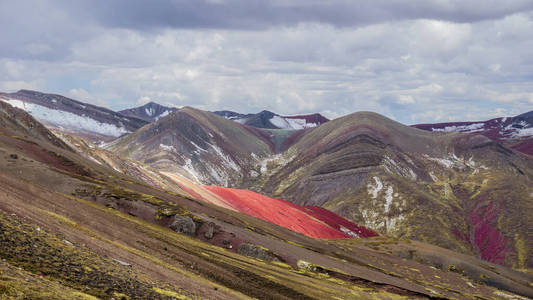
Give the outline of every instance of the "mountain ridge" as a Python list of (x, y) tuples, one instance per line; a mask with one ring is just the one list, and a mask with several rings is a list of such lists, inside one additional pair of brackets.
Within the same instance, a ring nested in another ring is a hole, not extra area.
[(421, 129), (429, 131), (474, 133), (483, 135), (493, 140), (501, 143), (513, 149), (529, 155), (533, 155), (533, 110), (513, 117), (500, 117), (484, 121), (470, 122), (454, 122), (417, 124), (411, 126)]
[(146, 124), (147, 122), (140, 119), (128, 117), (103, 107), (101, 107), (71, 99), (60, 95), (50, 94), (27, 90), (21, 90), (14, 93), (0, 93), (0, 101), (6, 102), (12, 105), (29, 112), (37, 119), (48, 125), (60, 130), (96, 141), (108, 141), (120, 136), (136, 130)]
[(275, 129), (298, 130), (314, 127), (330, 121), (319, 113), (301, 115), (283, 116), (267, 110), (264, 110), (258, 113), (253, 114), (243, 114), (231, 111), (223, 110), (225, 111), (214, 111), (213, 113), (242, 124), (262, 129)]
[(117, 112), (126, 116), (138, 118), (144, 120), (148, 122), (152, 122), (156, 121), (160, 118), (165, 116), (174, 111), (178, 108), (164, 106), (152, 101), (141, 106), (133, 108), (122, 110)]
[[(89, 295), (102, 298), (128, 297), (137, 299), (200, 298), (224, 299), (247, 298), (303, 299), (350, 298), (489, 298), (532, 297), (531, 276), (469, 256), (419, 242), (384, 236), (367, 238), (314, 239), (268, 222), (188, 196), (156, 187), (139, 176), (130, 176), (120, 167), (115, 168), (80, 154), (93, 149), (73, 139), (68, 142), (76, 151), (57, 146), (47, 139), (47, 129), (35, 137), (29, 134), (27, 124), (39, 123), (22, 110), (15, 110), (17, 122), (0, 122), (0, 152), (0, 228), (3, 233), (0, 237), (0, 269), (8, 275), (0, 279), (3, 293), (9, 296), (23, 293), (28, 297), (53, 297), (61, 290), (65, 299)], [(243, 136), (254, 137), (245, 127), (194, 109), (185, 109), (185, 113), (170, 115), (157, 122), (181, 120), (196, 130), (197, 134), (208, 137), (241, 130)], [(322, 215), (323, 224), (335, 224), (335, 215)], [(320, 215), (322, 210), (304, 207), (306, 213)], [(488, 209), (489, 217), (495, 213), (490, 206), (481, 206), (478, 214)], [(166, 128), (157, 123), (144, 126), (143, 132), (148, 128)], [(335, 149), (336, 144), (332, 138), (327, 149)], [(41, 287), (52, 284), (55, 288), (44, 291)], [(459, 138), (471, 138), (462, 134), (450, 134)], [(483, 217), (476, 213), (474, 217), (483, 222)], [(22, 288), (36, 288), (32, 293)], [(251, 141), (235, 141), (246, 145)], [(270, 149), (266, 143), (259, 148)], [(487, 224), (482, 223), (481, 229), (486, 230)], [(95, 151), (95, 158), (103, 153)], [(221, 132), (211, 132), (213, 127)], [(343, 137), (350, 141), (350, 134)]]
[[(270, 197), (288, 200), (299, 205), (323, 207), (379, 233), (418, 239), (495, 262), (523, 269), (531, 266), (531, 259), (520, 258), (530, 256), (516, 245), (520, 244), (531, 245), (527, 226), (532, 222), (522, 213), (529, 210), (527, 193), (531, 179), (531, 163), (528, 158), (477, 132), (466, 133), (446, 132), (430, 132), (407, 126), (371, 112), (357, 112), (312, 128), (295, 131), (275, 129), (261, 129), (243, 125), (197, 109), (185, 107), (107, 145), (109, 150), (162, 171), (179, 174), (199, 183), (254, 190)], [(444, 217), (436, 220), (415, 210), (418, 206), (427, 211), (437, 211)], [(440, 226), (428, 229), (421, 225), (420, 220)], [(507, 222), (495, 224), (501, 218), (509, 218)], [(484, 243), (490, 237), (495, 243)], [(527, 112), (518, 122), (527, 117)], [(516, 218), (509, 217), (514, 213)]]

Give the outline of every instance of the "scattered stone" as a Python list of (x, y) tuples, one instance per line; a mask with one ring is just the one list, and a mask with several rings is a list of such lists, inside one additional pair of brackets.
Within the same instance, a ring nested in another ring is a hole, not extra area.
[(173, 222), (170, 226), (170, 230), (171, 229), (179, 233), (181, 233), (186, 234), (190, 236), (194, 236), (196, 232), (196, 224), (192, 219), (191, 217), (187, 216), (180, 216), (176, 215)]
[(122, 265), (126, 266), (131, 267), (132, 265), (128, 263), (117, 259), (112, 259)]
[(215, 224), (212, 222), (211, 222), (207, 224), (207, 230), (204, 234), (204, 237), (207, 239), (212, 239), (214, 235), (214, 230)]
[(248, 243), (244, 243), (240, 245), (239, 246), (237, 250), (239, 254), (259, 259), (267, 261), (279, 261), (279, 259), (269, 250), (260, 246)]
[(307, 270), (312, 272), (321, 273), (327, 274), (327, 271), (321, 267), (317, 265), (315, 265), (309, 262), (301, 260), (298, 260), (297, 265), (299, 268)]

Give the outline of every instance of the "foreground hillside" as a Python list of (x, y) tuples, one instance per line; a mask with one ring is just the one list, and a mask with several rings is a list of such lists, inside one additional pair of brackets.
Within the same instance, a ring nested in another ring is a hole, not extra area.
[(55, 139), (51, 133), (22, 111), (3, 105), (0, 110), (0, 227), (1, 264), (0, 295), (13, 298), (104, 299), (186, 299), (191, 298), (230, 299), (249, 298), (270, 299), (435, 298), (477, 298), (504, 299), (517, 296), (532, 297), (531, 277), (491, 263), (422, 243), (385, 237), (325, 240), (310, 238), (265, 221), (188, 196), (163, 190), (83, 156), (69, 145)]

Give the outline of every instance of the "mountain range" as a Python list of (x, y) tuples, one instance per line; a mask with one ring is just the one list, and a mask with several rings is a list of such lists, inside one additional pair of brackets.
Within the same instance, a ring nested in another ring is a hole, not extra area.
[(449, 132), (457, 132), (481, 134), (495, 141), (497, 141), (511, 148), (526, 154), (533, 155), (533, 112), (529, 112), (513, 117), (503, 117), (491, 119), (486, 121), (472, 122), (455, 122), (447, 123), (425, 124), (412, 125), (417, 128), (430, 131)]
[(278, 129), (297, 130), (315, 127), (329, 121), (330, 120), (318, 113), (305, 115), (285, 116), (281, 116), (272, 112), (264, 110), (256, 114), (243, 114), (230, 111), (215, 111), (213, 113), (244, 125), (265, 129)]
[[(213, 113), (189, 107), (172, 109), (153, 103), (118, 113), (60, 96), (27, 91), (0, 95), (0, 215), (2, 271), (10, 279), (0, 278), (0, 293), (71, 299), (87, 297), (136, 299), (157, 298), (267, 299), (436, 298), (506, 299), (533, 296), (532, 277), (533, 220), (532, 211), (533, 164), (525, 146), (531, 126), (529, 114), (480, 122), (406, 126), (375, 113), (359, 112), (330, 121), (318, 114), (288, 117), (265, 111), (255, 114), (242, 114), (226, 111)], [(83, 124), (58, 120), (58, 116), (72, 120), (84, 120)], [(46, 285), (49, 297), (38, 293)]]
[(77, 101), (60, 95), (50, 94), (27, 90), (21, 90), (14, 93), (0, 93), (0, 101), (3, 101), (28, 112), (42, 123), (68, 133), (80, 136), (95, 141), (108, 141), (125, 134), (133, 132), (149, 122), (140, 119), (128, 117), (105, 108)]

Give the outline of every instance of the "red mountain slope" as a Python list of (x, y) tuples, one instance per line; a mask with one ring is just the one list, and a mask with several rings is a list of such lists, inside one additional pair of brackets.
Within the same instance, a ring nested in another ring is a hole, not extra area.
[(366, 228), (358, 226), (342, 218), (337, 215), (319, 207), (302, 207), (280, 199), (272, 198), (247, 190), (243, 190), (213, 186), (206, 186), (205, 188), (221, 197), (231, 207), (238, 211), (270, 222), (314, 238), (334, 239), (343, 238), (348, 238), (356, 236), (362, 237), (377, 236), (376, 233)]

